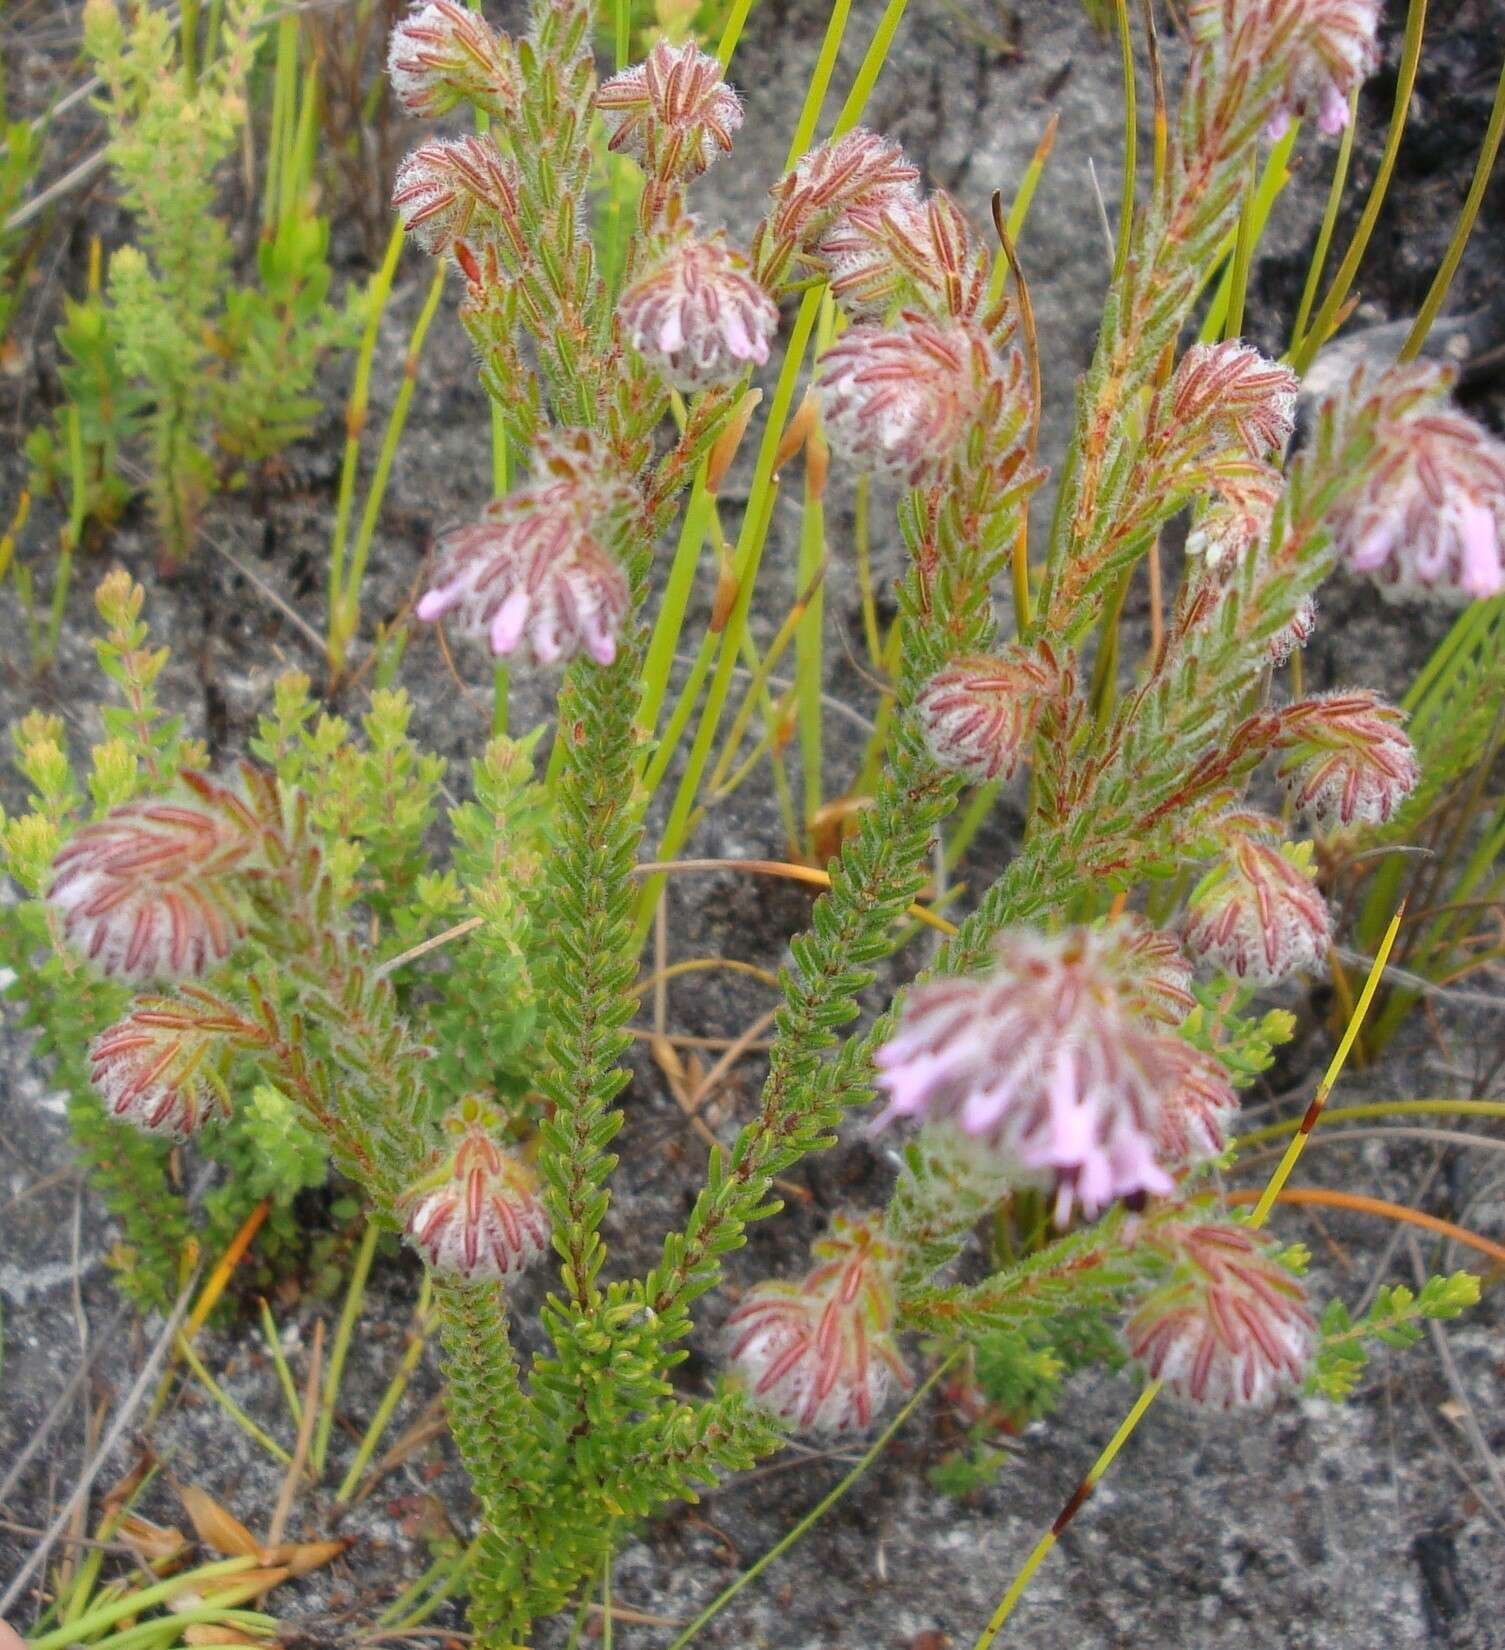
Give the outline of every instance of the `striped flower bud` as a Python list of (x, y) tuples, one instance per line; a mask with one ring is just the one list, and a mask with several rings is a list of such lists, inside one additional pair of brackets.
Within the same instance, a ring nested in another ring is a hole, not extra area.
[(55, 856), (48, 902), (60, 913), (66, 938), (107, 974), (137, 979), (195, 977), (226, 958), (245, 930), (237, 875), (254, 869), (265, 826), (236, 792), (189, 771), (181, 776), (193, 799), (180, 803), (159, 801), (122, 804), (75, 834)]
[(1331, 941), (1327, 905), (1314, 885), (1309, 846), (1276, 845), (1237, 833), (1229, 841), (1222, 860), (1192, 894), (1182, 936), (1188, 951), (1219, 970), (1251, 982), (1269, 984), (1320, 965)]
[(1156, 1148), (1161, 1161), (1172, 1168), (1181, 1169), (1218, 1157), (1228, 1148), (1230, 1124), (1240, 1105), (1221, 1061), (1183, 1041), (1170, 1060), (1175, 1079), (1162, 1091), (1162, 1105), (1156, 1132)]
[(815, 387), (830, 448), (860, 472), (917, 486), (934, 477), (956, 451), (981, 403), (992, 366), (992, 354), (981, 335), (965, 327), (940, 325), (917, 313), (904, 312), (895, 331), (866, 326), (852, 327), (824, 352), (817, 366)]
[(931, 678), (916, 697), (915, 712), (927, 745), (938, 764), (979, 784), (1009, 779), (1030, 752), (1043, 704), (1061, 691), (1062, 675), (1051, 652), (1044, 645), (1028, 648), (1015, 645), (996, 656), (970, 656), (953, 662)]
[(123, 1020), (95, 1038), (89, 1049), (90, 1077), (111, 1116), (146, 1133), (181, 1142), (206, 1120), (231, 1113), (228, 1093), (218, 1065), (225, 1021), (215, 1000), (196, 993), (177, 998), (138, 997)]
[(489, 136), (470, 135), (456, 140), (436, 140), (423, 144), (405, 157), (395, 173), (392, 205), (399, 215), (406, 233), (429, 255), (444, 256), (468, 235), (486, 236), (515, 220), (517, 197), (509, 166)]
[(810, 248), (843, 212), (856, 208), (883, 208), (917, 200), (915, 189), (919, 174), (897, 144), (859, 126), (802, 156), (793, 169), (769, 191), (774, 200), (769, 227), (774, 238)]
[(426, 119), (441, 116), (463, 102), (496, 116), (510, 111), (517, 102), (516, 67), (509, 43), (490, 28), (484, 19), (455, 0), (422, 0), (391, 31), (388, 53), (388, 76), (395, 93), (408, 114)]
[(1265, 1406), (1282, 1390), (1298, 1388), (1311, 1368), (1317, 1344), (1317, 1327), (1301, 1284), (1272, 1254), (1270, 1241), (1243, 1225), (1177, 1223), (1154, 1230), (1144, 1244), (1166, 1275), (1137, 1308), (1124, 1328), (1128, 1353), (1177, 1394), (1196, 1403), (1224, 1409)]
[(691, 43), (675, 46), (661, 39), (642, 63), (630, 67), (600, 84), (595, 101), (610, 133), (609, 149), (633, 156), (654, 176), (690, 179), (704, 172), (720, 154), (732, 151), (732, 135), (743, 123), (741, 99), (723, 79), (720, 63)]
[(682, 241), (655, 268), (625, 291), (619, 301), (618, 314), (628, 341), (671, 386), (687, 393), (735, 383), (752, 366), (765, 364), (779, 320), (778, 310), (763, 288), (747, 273), (747, 264), (720, 241)]
[(1170, 409), (1174, 427), (1184, 435), (1223, 445), (1236, 444), (1252, 459), (1264, 459), (1272, 452), (1282, 453), (1293, 431), (1298, 383), (1293, 371), (1262, 356), (1259, 351), (1235, 339), (1217, 343), (1192, 345), (1179, 362), (1170, 385)]
[(1409, 367), (1387, 375), (1400, 390), (1420, 388), (1423, 400), (1410, 402), (1399, 415), (1381, 420), (1376, 454), (1360, 487), (1340, 503), (1329, 519), (1339, 551), (1350, 570), (1370, 575), (1384, 595), (1397, 599), (1418, 596), (1458, 605), (1505, 591), (1505, 445), (1476, 422), (1440, 401), (1450, 377), (1436, 368)]
[(765, 1282), (750, 1289), (728, 1318), (725, 1331), (728, 1363), (754, 1402), (796, 1430), (830, 1435), (867, 1430), (895, 1387), (906, 1389), (913, 1383), (892, 1338), (895, 1310), (893, 1279), (899, 1251), (881, 1237), (878, 1222), (836, 1216), (829, 1234), (811, 1247), (818, 1264), (800, 1283)]
[(1419, 781), (1420, 773), (1413, 746), (1403, 730), (1404, 713), (1367, 692), (1318, 697), (1285, 713), (1290, 732), (1285, 744), (1286, 754), (1277, 774), (1298, 807), (1312, 823), (1329, 829), (1386, 822)]
[(522, 1159), (498, 1143), (501, 1115), (469, 1096), (446, 1122), (446, 1129), (458, 1138), (455, 1147), (399, 1198), (398, 1211), (404, 1223), (404, 1235), (434, 1271), (469, 1281), (503, 1278), (521, 1271), (538, 1259), (549, 1247), (550, 1225), (541, 1200), (538, 1177)]
[(878, 1085), (889, 1097), (878, 1127), (897, 1117), (941, 1118), (986, 1141), (1025, 1170), (1049, 1172), (1055, 1184), (1055, 1219), (1063, 1225), (1078, 1201), (1089, 1217), (1120, 1196), (1168, 1192), (1173, 1184), (1155, 1156), (1163, 1093), (1179, 1071), (1179, 1039), (1144, 1022), (1126, 985), (1120, 939), (1114, 931), (1073, 928), (1055, 936), (1027, 929), (1008, 930), (996, 942), (994, 967), (986, 974), (928, 981), (909, 992), (896, 1032), (877, 1053)]

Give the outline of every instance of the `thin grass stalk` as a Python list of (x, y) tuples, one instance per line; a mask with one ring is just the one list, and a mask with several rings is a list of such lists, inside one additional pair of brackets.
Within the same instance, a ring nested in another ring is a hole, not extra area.
[(706, 487), (706, 468), (703, 463), (697, 474), (683, 517), (666, 587), (645, 658), (642, 697), (638, 718), (640, 730), (652, 737), (667, 691), (673, 664), (715, 500)]
[(1447, 295), (1478, 216), (1505, 130), (1505, 63), (1502, 63), (1488, 125), (1467, 196), (1445, 255), (1398, 358), (1402, 363), (1413, 359), (1424, 343)]
[(330, 677), (338, 680), (359, 625), (360, 589), (399, 444), (415, 392), (417, 373), (428, 331), (438, 308), (448, 266), (438, 261), (426, 298), (413, 329), (404, 361), (402, 381), (390, 415), (362, 513), (346, 578), (331, 617), (330, 648)]
[(278, 23), (271, 112), (266, 150), (266, 171), (263, 183), (261, 226), (263, 234), (271, 234), (275, 228), (280, 198), (280, 164), (287, 148), (285, 130), (294, 117), (293, 106), (296, 95), (299, 18), (287, 14)]
[(1293, 365), (1299, 376), (1305, 374), (1316, 354), (1333, 331), (1371, 237), (1391, 181), (1409, 111), (1419, 61), (1427, 9), (1427, 0), (1410, 0), (1393, 111), (1385, 149), (1359, 223), (1332, 284), (1313, 323), (1293, 355)]
[(1128, 258), (1134, 221), (1137, 156), (1137, 78), (1127, 0), (1113, 0), (1115, 21), (1120, 43), (1124, 102), (1124, 147), (1119, 218), (1113, 265), (1113, 281), (1121, 280)]
[(1325, 268), (1347, 180), (1357, 129), (1357, 87), (1349, 96), (1349, 116), (1340, 141), (1328, 196), (1294, 324), (1292, 328), (1287, 358), (1292, 356), (1305, 336)]
[(871, 557), (870, 512), (870, 480), (866, 475), (858, 477), (854, 491), (854, 516), (853, 537), (864, 637), (870, 665), (875, 669), (880, 667), (881, 644), (877, 616)]
[(433, 1286), (430, 1273), (425, 1270), (415, 1317), (414, 1327), (403, 1355), (362, 1438), (348, 1470), (335, 1495), (336, 1505), (348, 1503), (354, 1495), (369, 1464), (370, 1460), (402, 1398), (426, 1346), (431, 1320)]
[(723, 70), (728, 69), (752, 7), (753, 0), (735, 0), (726, 21), (716, 54)]
[(302, 1403), (280, 1342), (280, 1337), (268, 1304), (264, 1297), (259, 1300), (259, 1317), (265, 1340), (295, 1429), (302, 1425)]
[[(1505, 1118), (1505, 1102), (1473, 1100), (1422, 1099), (1364, 1103), (1341, 1107), (1328, 1107), (1324, 1113), (1324, 1123), (1330, 1125), (1343, 1121), (1355, 1121), (1424, 1115)], [(1247, 1146), (1297, 1133), (1301, 1129), (1303, 1118), (1286, 1119), (1251, 1130), (1238, 1136), (1235, 1144), (1241, 1150)]]
[(315, 1479), (323, 1474), (345, 1364), (363, 1302), (366, 1284), (374, 1256), (379, 1232), (375, 1222), (367, 1222), (352, 1270), (330, 1357), (311, 1455), (312, 1472)]
[[(1299, 123), (1293, 122), (1289, 130), (1271, 149), (1254, 190), (1248, 223), (1248, 257), (1251, 262), (1276, 201), (1292, 177), (1288, 163), (1299, 133)], [(1199, 332), (1199, 342), (1212, 342), (1222, 337), (1234, 337), (1238, 335), (1227, 319), (1237, 271), (1238, 256), (1243, 242), (1245, 219), (1241, 213), (1240, 225), (1209, 268), (1208, 278), (1221, 266), (1219, 284)], [(1242, 278), (1247, 282), (1247, 265)]]

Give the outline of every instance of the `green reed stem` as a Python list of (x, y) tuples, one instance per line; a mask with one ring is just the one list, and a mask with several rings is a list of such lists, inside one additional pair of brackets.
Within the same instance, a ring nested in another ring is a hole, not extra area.
[(1126, 0), (1114, 0), (1115, 19), (1120, 42), (1124, 100), (1124, 148), (1120, 211), (1113, 268), (1113, 281), (1120, 281), (1126, 265), (1131, 241), (1134, 214), (1137, 158), (1137, 85), (1132, 34)]
[(1293, 356), (1293, 365), (1299, 376), (1305, 374), (1316, 354), (1331, 334), (1371, 237), (1391, 181), (1408, 116), (1419, 61), (1428, 0), (1411, 0), (1409, 8), (1392, 116), (1386, 146), (1359, 223), (1331, 287), (1311, 327)]
[(425, 1269), (415, 1316), (414, 1328), (407, 1347), (372, 1417), (349, 1468), (336, 1493), (336, 1505), (347, 1503), (352, 1498), (383, 1435), (404, 1394), (425, 1348), (431, 1323), (432, 1295), (432, 1275)]
[(706, 469), (703, 463), (697, 474), (681, 523), (680, 533), (663, 598), (645, 658), (642, 696), (638, 720), (640, 729), (649, 737), (654, 733), (667, 691), (673, 664), (715, 500), (706, 487)]
[(356, 1256), (334, 1340), (324, 1385), (311, 1455), (313, 1473), (316, 1478), (323, 1473), (344, 1367), (363, 1302), (366, 1284), (374, 1256), (379, 1233), (376, 1223), (368, 1221)]
[(1292, 331), (1289, 355), (1293, 355), (1306, 335), (1312, 310), (1325, 268), (1347, 180), (1357, 128), (1357, 87), (1349, 98), (1349, 118), (1341, 139), (1325, 209)]
[(1468, 193), (1446, 253), (1398, 358), (1402, 363), (1411, 360), (1419, 352), (1444, 302), (1478, 216), (1505, 130), (1505, 63), (1502, 64), (1489, 121)]
[(295, 1431), (302, 1424), (302, 1402), (280, 1343), (280, 1337), (268, 1304), (264, 1297), (259, 1302), (259, 1314), (261, 1327)]

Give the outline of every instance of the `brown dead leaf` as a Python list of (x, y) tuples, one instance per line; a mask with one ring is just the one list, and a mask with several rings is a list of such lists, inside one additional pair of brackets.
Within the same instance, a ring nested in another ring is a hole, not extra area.
[(193, 1485), (175, 1485), (176, 1490), (200, 1541), (214, 1551), (226, 1556), (258, 1556), (262, 1545), (247, 1528), (205, 1491)]
[(190, 1646), (235, 1644), (240, 1645), (264, 1645), (266, 1641), (248, 1634), (235, 1627), (207, 1622), (192, 1624), (184, 1629), (182, 1635), (183, 1642)]
[(263, 1549), (260, 1556), (264, 1564), (286, 1567), (291, 1576), (300, 1577), (326, 1565), (346, 1550), (353, 1542), (353, 1537), (343, 1539), (297, 1543), (283, 1543)]
[(188, 1545), (187, 1538), (177, 1528), (161, 1526), (135, 1514), (124, 1514), (116, 1522), (114, 1532), (116, 1538), (126, 1543), (146, 1562), (152, 1564), (166, 1564), (184, 1553)]

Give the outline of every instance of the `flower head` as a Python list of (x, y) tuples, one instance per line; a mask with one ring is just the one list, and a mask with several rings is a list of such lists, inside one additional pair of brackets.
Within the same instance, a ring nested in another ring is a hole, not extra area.
[(1376, 37), (1380, 0), (1194, 0), (1189, 8), (1193, 33), (1203, 47), (1211, 49), (1224, 75), (1262, 76), (1273, 62), (1283, 70), (1266, 130), (1272, 141), (1285, 134), (1291, 119), (1315, 111), (1320, 131), (1331, 137), (1348, 125), (1347, 99), (1355, 87), (1372, 72), (1378, 60)]
[(1156, 1133), (1157, 1154), (1164, 1163), (1179, 1169), (1220, 1156), (1228, 1147), (1228, 1125), (1238, 1109), (1238, 1099), (1219, 1060), (1178, 1039), (1180, 1043), (1170, 1062), (1175, 1072), (1174, 1081), (1162, 1091), (1162, 1105)]
[(402, 1195), (397, 1208), (404, 1221), (404, 1234), (435, 1271), (468, 1279), (502, 1278), (525, 1269), (548, 1250), (550, 1226), (540, 1198), (538, 1177), (523, 1160), (497, 1143), (500, 1116), (473, 1098), (467, 1098), (445, 1125), (458, 1138), (454, 1149)]
[(826, 268), (833, 296), (851, 321), (883, 321), (898, 299), (952, 319), (972, 318), (982, 306), (987, 292), (987, 268), (974, 249), (965, 217), (950, 196), (939, 190), (923, 200), (908, 193), (861, 202), (846, 209), (814, 245), (813, 256)]
[(828, 1235), (811, 1246), (818, 1263), (800, 1283), (765, 1282), (751, 1289), (728, 1318), (725, 1331), (728, 1361), (756, 1403), (796, 1429), (829, 1434), (867, 1429), (895, 1385), (906, 1389), (912, 1381), (893, 1341), (894, 1304), (893, 1275), (899, 1252), (882, 1238), (875, 1222), (837, 1216)]
[(899, 1115), (950, 1119), (963, 1131), (983, 1138), (1024, 1169), (1048, 1171), (1056, 1184), (1056, 1218), (1063, 1224), (1076, 1201), (1091, 1215), (1117, 1197), (1169, 1191), (1172, 1181), (1155, 1156), (1163, 1093), (1180, 1071), (1177, 1038), (1145, 1022), (1125, 981), (1125, 951), (1116, 930), (1076, 928), (1054, 936), (1022, 928), (1005, 932), (996, 944), (994, 969), (983, 975), (929, 981), (909, 993), (897, 1032), (877, 1053), (878, 1083), (890, 1099), (879, 1125)]
[(1213, 481), (1215, 492), (1186, 538), (1185, 550), (1188, 556), (1200, 557), (1209, 571), (1226, 572), (1238, 565), (1251, 548), (1265, 540), (1285, 483), (1279, 472), (1268, 465), (1253, 463), (1247, 466), (1220, 468)]
[(578, 432), (604, 468), (588, 478), (580, 449), (556, 434), (544, 439), (534, 464), (543, 478), (489, 505), (479, 522), (449, 532), (440, 540), (433, 584), (417, 605), (418, 618), (430, 622), (452, 612), (463, 629), (488, 638), (493, 653), (505, 657), (524, 643), (535, 662), (546, 664), (572, 659), (582, 649), (603, 666), (616, 657), (616, 639), (630, 602), (626, 575), (597, 536), (629, 491), (604, 448), (585, 432)]
[(831, 449), (861, 472), (919, 485), (933, 477), (957, 449), (981, 403), (992, 368), (992, 354), (981, 335), (968, 328), (941, 325), (915, 312), (904, 312), (895, 331), (868, 326), (851, 327), (819, 358), (815, 387)]
[(48, 902), (61, 914), (66, 937), (106, 973), (138, 979), (196, 976), (226, 957), (246, 928), (234, 877), (253, 868), (264, 825), (234, 791), (187, 771), (180, 777), (194, 795), (188, 802), (143, 802), (122, 804), (75, 834), (55, 856)]
[(654, 175), (693, 178), (706, 170), (720, 153), (730, 153), (733, 134), (743, 122), (740, 98), (724, 80), (719, 62), (690, 42), (677, 47), (661, 39), (644, 60), (601, 83), (595, 100), (610, 133), (609, 149), (634, 156)]
[(810, 248), (843, 212), (859, 207), (875, 209), (917, 203), (915, 187), (919, 174), (896, 144), (860, 126), (802, 156), (793, 169), (769, 191), (775, 202), (768, 227), (775, 239)]
[(1327, 906), (1314, 885), (1309, 845), (1281, 847), (1238, 832), (1231, 837), (1222, 860), (1192, 894), (1182, 936), (1188, 951), (1224, 971), (1250, 981), (1269, 984), (1320, 964), (1331, 940)]
[(1421, 776), (1413, 747), (1403, 730), (1405, 713), (1365, 692), (1319, 697), (1286, 713), (1291, 730), (1278, 776), (1302, 812), (1316, 825), (1331, 828), (1388, 822), (1397, 806), (1414, 790)]
[(495, 115), (510, 109), (516, 102), (516, 73), (509, 46), (480, 16), (452, 0), (422, 0), (391, 31), (388, 54), (388, 77), (399, 100), (409, 114), (427, 119), (441, 116), (464, 101)]
[(216, 1005), (211, 1000), (186, 996), (182, 998), (138, 997), (125, 1018), (94, 1039), (89, 1049), (90, 1077), (112, 1116), (150, 1134), (183, 1141), (211, 1116), (229, 1116), (230, 1108), (225, 1085), (216, 1065)]
[(767, 361), (769, 344), (778, 327), (778, 310), (765, 291), (747, 272), (746, 262), (717, 241), (682, 240), (657, 266), (623, 293), (617, 310), (629, 342), (670, 385), (686, 393), (734, 383), (751, 367)]
[(1456, 605), (1505, 591), (1505, 445), (1478, 423), (1439, 401), (1450, 379), (1437, 369), (1412, 367), (1391, 375), (1402, 387), (1420, 388), (1424, 398), (1379, 423), (1377, 452), (1360, 486), (1329, 517), (1339, 552), (1351, 570), (1371, 575), (1383, 594), (1397, 598), (1428, 596)]
[(1197, 344), (1188, 349), (1178, 365), (1170, 386), (1171, 416), (1178, 430), (1221, 445), (1236, 443), (1252, 460), (1283, 451), (1293, 430), (1298, 382), (1292, 370), (1264, 358), (1257, 350), (1234, 339), (1213, 344)]
[(456, 140), (433, 140), (408, 153), (395, 173), (392, 205), (402, 219), (404, 230), (429, 254), (441, 257), (471, 232), (492, 233), (500, 222), (514, 219), (517, 208), (516, 190), (506, 162), (490, 136), (469, 135)]
[(1129, 1354), (1178, 1394), (1193, 1401), (1225, 1409), (1266, 1405), (1283, 1388), (1297, 1387), (1307, 1375), (1315, 1352), (1317, 1328), (1300, 1282), (1271, 1254), (1269, 1242), (1245, 1226), (1179, 1223), (1155, 1229), (1146, 1244), (1169, 1274), (1141, 1303), (1125, 1327)]
[(929, 750), (940, 765), (979, 783), (1010, 779), (1029, 752), (1046, 699), (1061, 691), (1061, 673), (1052, 654), (1044, 647), (1027, 648), (1015, 645), (997, 656), (971, 656), (954, 661), (930, 679), (917, 696), (915, 710)]

